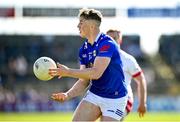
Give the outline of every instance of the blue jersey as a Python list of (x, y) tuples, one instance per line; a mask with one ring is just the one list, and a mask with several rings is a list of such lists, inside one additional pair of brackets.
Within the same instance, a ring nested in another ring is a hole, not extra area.
[(108, 66), (101, 77), (100, 78), (96, 80), (92, 80), (90, 90), (93, 93), (99, 96), (107, 98), (119, 98), (124, 97), (127, 93), (127, 91), (124, 80), (124, 76), (122, 68), (122, 63), (120, 55), (120, 49), (119, 47), (114, 40), (113, 40), (108, 36), (102, 33), (103, 34), (100, 34), (98, 40), (97, 38), (93, 45), (92, 45), (86, 40), (82, 46), (79, 51), (79, 58), (81, 65), (85, 65), (87, 69), (88, 68), (92, 66), (96, 57), (96, 56), (101, 57), (107, 57), (111, 58), (110, 62)]

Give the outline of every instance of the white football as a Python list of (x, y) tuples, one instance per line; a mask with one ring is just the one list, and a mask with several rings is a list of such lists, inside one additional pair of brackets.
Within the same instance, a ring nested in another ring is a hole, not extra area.
[(47, 57), (42, 57), (38, 58), (35, 62), (33, 66), (33, 71), (35, 75), (38, 79), (43, 81), (47, 81), (53, 78), (53, 77), (48, 74), (50, 68), (57, 68), (57, 66), (55, 62), (51, 58)]

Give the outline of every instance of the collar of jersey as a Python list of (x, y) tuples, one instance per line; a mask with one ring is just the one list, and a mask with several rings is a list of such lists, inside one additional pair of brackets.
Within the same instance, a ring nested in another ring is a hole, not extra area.
[(98, 33), (97, 37), (96, 37), (95, 41), (96, 43), (99, 39), (102, 33)]
[(98, 33), (98, 34), (95, 40), (93, 45), (91, 45), (88, 41), (89, 40), (86, 40), (87, 44), (92, 46), (96, 44), (97, 44), (97, 43), (99, 39), (102, 34), (103, 33)]

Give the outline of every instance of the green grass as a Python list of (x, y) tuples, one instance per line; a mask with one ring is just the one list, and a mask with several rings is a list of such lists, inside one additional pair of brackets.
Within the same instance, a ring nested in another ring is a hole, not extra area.
[(32, 121), (35, 122), (35, 121), (39, 122), (42, 121), (46, 122), (59, 121), (70, 121), (72, 118), (72, 113), (66, 113), (50, 112), (36, 112), (32, 113), (31, 112), (27, 113), (1, 113), (0, 116), (0, 121), (19, 121), (17, 122), (22, 121), (26, 122), (30, 121), (28, 122)]
[[(71, 121), (72, 117), (72, 113), (68, 113), (54, 112), (44, 113), (46, 112), (39, 112), (35, 113), (0, 113), (0, 122), (4, 121), (13, 122), (45, 122), (62, 121)], [(140, 122), (146, 121), (151, 122), (149, 121), (160, 122), (158, 121), (165, 122), (180, 122), (180, 113), (171, 113), (173, 112), (168, 113), (162, 112), (164, 113), (147, 113), (143, 118), (139, 118), (138, 114), (136, 113), (132, 113), (126, 118), (125, 122), (129, 122), (127, 121), (133, 122), (137, 122), (142, 121)]]
[(153, 112), (149, 113), (146, 113), (144, 117), (142, 118), (141, 119), (137, 113), (133, 113), (128, 116), (127, 117), (126, 121), (138, 121), (136, 122), (142, 121), (140, 122), (144, 121), (148, 121), (151, 122), (149, 121), (157, 122), (161, 121), (162, 122), (180, 122), (180, 113), (176, 112), (178, 113), (174, 112), (156, 112), (152, 113)]

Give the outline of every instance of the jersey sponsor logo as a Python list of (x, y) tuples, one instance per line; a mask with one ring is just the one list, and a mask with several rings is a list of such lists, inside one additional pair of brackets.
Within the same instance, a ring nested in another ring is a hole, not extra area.
[(85, 54), (83, 54), (82, 57), (85, 58), (88, 56)]
[(110, 48), (110, 45), (105, 45), (100, 48), (100, 52), (104, 52), (109, 50), (108, 49)]

